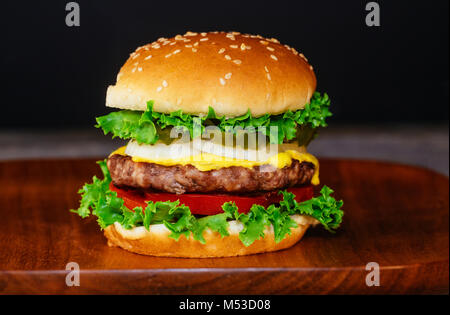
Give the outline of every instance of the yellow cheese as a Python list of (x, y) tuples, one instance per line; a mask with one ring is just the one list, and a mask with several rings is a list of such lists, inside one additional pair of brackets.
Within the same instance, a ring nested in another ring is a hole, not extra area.
[[(208, 171), (226, 167), (237, 166), (250, 168), (261, 165), (268, 164), (278, 168), (283, 168), (291, 165), (292, 160), (297, 160), (300, 162), (311, 162), (315, 167), (315, 171), (311, 182), (314, 186), (320, 184), (319, 177), (319, 164), (317, 158), (310, 154), (305, 152), (300, 152), (293, 150), (287, 150), (271, 157), (265, 161), (251, 161), (219, 156), (203, 152), (197, 155), (185, 157), (177, 159), (153, 159), (146, 157), (131, 156), (134, 162), (140, 162), (153, 163), (166, 166), (183, 165), (192, 165), (201, 171)], [(110, 154), (126, 155), (125, 152), (126, 146), (123, 146)]]
[(126, 155), (125, 152), (126, 146), (123, 146), (119, 148), (111, 153), (109, 156), (116, 155)]

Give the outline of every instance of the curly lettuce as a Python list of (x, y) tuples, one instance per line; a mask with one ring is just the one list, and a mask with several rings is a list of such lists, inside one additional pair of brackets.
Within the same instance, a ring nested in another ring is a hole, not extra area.
[(154, 144), (159, 138), (162, 131), (169, 127), (175, 127), (189, 131), (191, 138), (201, 135), (207, 125), (217, 125), (221, 131), (226, 132), (234, 131), (240, 128), (261, 128), (262, 132), (270, 139), (270, 143), (278, 144), (295, 139), (298, 135), (299, 130), (315, 130), (319, 127), (327, 127), (326, 119), (333, 114), (329, 111), (330, 101), (328, 95), (315, 92), (309, 103), (302, 110), (288, 111), (279, 115), (271, 115), (267, 114), (259, 117), (253, 117), (249, 109), (246, 114), (237, 117), (227, 118), (216, 114), (213, 108), (209, 107), (208, 114), (200, 117), (184, 113), (180, 110), (167, 114), (153, 111), (154, 101), (147, 102), (147, 111), (141, 111), (121, 110), (96, 118), (97, 123), (96, 127), (102, 129), (105, 135), (111, 133), (113, 138), (118, 137), (122, 139), (133, 139), (142, 144)]
[(296, 214), (311, 216), (319, 221), (326, 230), (332, 232), (340, 226), (344, 212), (341, 209), (343, 201), (337, 201), (330, 195), (334, 192), (325, 185), (321, 191), (321, 196), (300, 203), (295, 200), (295, 194), (285, 191), (280, 191), (284, 199), (277, 205), (271, 205), (266, 208), (258, 204), (253, 205), (247, 214), (239, 213), (237, 206), (231, 202), (224, 203), (222, 207), (223, 213), (198, 218), (193, 215), (188, 207), (177, 201), (156, 202), (148, 201), (145, 209), (138, 207), (129, 210), (124, 204), (123, 199), (119, 198), (116, 192), (110, 190), (111, 177), (106, 166), (106, 161), (98, 161), (105, 178), (101, 179), (94, 176), (92, 183), (84, 185), (79, 191), (82, 197), (79, 208), (71, 211), (85, 218), (91, 215), (96, 216), (99, 226), (103, 229), (116, 222), (120, 223), (124, 228), (129, 229), (138, 226), (144, 226), (148, 231), (151, 224), (164, 224), (171, 232), (170, 237), (178, 240), (182, 234), (187, 238), (192, 237), (204, 244), (205, 240), (203, 236), (204, 231), (208, 228), (219, 233), (223, 237), (228, 236), (228, 221), (237, 220), (243, 224), (243, 229), (238, 236), (245, 246), (249, 246), (255, 241), (264, 237), (265, 228), (273, 224), (276, 243), (282, 241), (286, 236), (291, 234), (291, 229), (297, 227), (297, 223), (289, 216)]

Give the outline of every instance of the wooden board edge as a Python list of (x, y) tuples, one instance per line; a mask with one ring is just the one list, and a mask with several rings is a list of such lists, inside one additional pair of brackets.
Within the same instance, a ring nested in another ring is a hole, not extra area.
[(112, 270), (90, 270), (80, 271), (80, 286), (66, 286), (67, 271), (0, 271), (0, 294), (161, 294), (234, 294), (238, 295), (257, 294), (449, 294), (449, 260), (437, 262), (403, 267), (380, 267), (380, 286), (366, 286), (366, 277), (368, 273), (364, 268), (286, 268), (272, 269), (268, 268), (222, 269), (168, 269)]

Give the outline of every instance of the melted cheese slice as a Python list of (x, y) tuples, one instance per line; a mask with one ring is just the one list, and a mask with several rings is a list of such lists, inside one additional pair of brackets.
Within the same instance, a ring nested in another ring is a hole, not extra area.
[[(165, 166), (183, 165), (191, 165), (202, 171), (208, 171), (227, 167), (236, 166), (250, 168), (262, 165), (269, 164), (277, 168), (283, 168), (291, 165), (293, 160), (297, 160), (300, 162), (311, 162), (315, 167), (315, 171), (311, 182), (314, 186), (320, 184), (319, 177), (319, 164), (317, 158), (306, 152), (300, 152), (296, 150), (289, 149), (285, 151), (272, 156), (264, 161), (252, 161), (215, 155), (210, 153), (201, 152), (194, 155), (170, 159), (153, 158), (150, 156), (140, 156), (132, 155), (132, 161), (137, 162), (153, 163)], [(124, 146), (111, 153), (111, 155), (117, 154), (122, 155), (126, 155), (126, 146)]]

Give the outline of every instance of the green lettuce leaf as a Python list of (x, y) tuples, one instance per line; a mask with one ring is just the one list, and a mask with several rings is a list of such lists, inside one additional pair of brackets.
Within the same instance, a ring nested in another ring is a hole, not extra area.
[(245, 246), (249, 246), (256, 240), (265, 236), (264, 231), (266, 227), (270, 226), (269, 215), (265, 208), (263, 206), (254, 204), (251, 208), (248, 214), (239, 214), (236, 219), (243, 223), (244, 227), (242, 231), (240, 232), (239, 237), (242, 242)]
[(331, 195), (334, 191), (325, 185), (321, 190), (321, 195), (303, 202), (296, 202), (294, 194), (286, 191), (280, 191), (284, 199), (277, 205), (271, 205), (266, 208), (258, 204), (253, 205), (247, 214), (239, 213), (237, 206), (231, 202), (224, 203), (222, 207), (223, 213), (199, 218), (195, 217), (187, 206), (181, 204), (177, 201), (156, 202), (148, 201), (145, 209), (138, 207), (131, 210), (124, 206), (124, 201), (114, 192), (109, 189), (111, 178), (106, 165), (106, 161), (100, 161), (99, 164), (104, 175), (102, 181), (94, 175), (92, 184), (86, 184), (78, 191), (82, 195), (79, 208), (71, 211), (85, 218), (92, 214), (97, 217), (97, 221), (102, 229), (116, 222), (120, 223), (124, 228), (129, 229), (138, 226), (144, 226), (148, 231), (151, 224), (164, 224), (171, 232), (170, 237), (178, 240), (182, 234), (187, 238), (191, 237), (205, 244), (204, 231), (209, 228), (224, 237), (228, 236), (228, 220), (236, 220), (242, 223), (243, 228), (239, 235), (240, 239), (245, 246), (249, 246), (255, 241), (265, 236), (264, 229), (273, 225), (276, 243), (282, 241), (287, 235), (291, 234), (291, 229), (297, 227), (296, 223), (290, 216), (295, 214), (308, 215), (318, 220), (327, 231), (334, 232), (340, 225), (344, 214), (341, 209), (343, 201), (337, 201)]
[[(96, 118), (97, 123), (96, 127), (102, 129), (105, 134), (111, 133), (113, 137), (118, 137), (122, 139), (135, 139), (138, 143), (153, 144), (159, 139), (158, 133), (169, 127), (176, 127), (190, 132), (191, 139), (201, 135), (207, 125), (217, 125), (222, 132), (235, 132), (237, 128), (256, 128), (263, 127), (262, 132), (269, 137), (270, 142), (278, 144), (295, 139), (298, 135), (299, 130), (302, 131), (327, 126), (325, 119), (333, 115), (329, 112), (330, 100), (328, 95), (315, 92), (309, 104), (306, 104), (305, 108), (294, 112), (288, 111), (279, 115), (271, 115), (267, 114), (259, 117), (253, 117), (249, 109), (246, 114), (232, 118), (216, 115), (214, 109), (210, 107), (206, 116), (198, 117), (184, 113), (180, 110), (167, 114), (153, 112), (153, 101), (147, 102), (147, 110), (143, 112), (126, 110), (118, 111)], [(302, 128), (306, 126), (308, 129)]]
[(120, 198), (117, 197), (117, 193), (109, 190), (109, 185), (111, 181), (111, 178), (106, 165), (106, 160), (97, 162), (100, 166), (104, 176), (103, 181), (94, 176), (92, 184), (86, 184), (78, 191), (82, 196), (80, 207), (76, 210), (70, 210), (84, 218), (90, 215), (92, 210), (93, 215), (97, 216), (99, 225), (102, 229), (115, 222), (122, 222), (124, 217), (123, 213), (128, 209), (123, 205), (124, 201)]
[(96, 127), (101, 127), (103, 130), (105, 135), (109, 133), (113, 134), (113, 138), (118, 137), (122, 139), (136, 139), (139, 143), (154, 144), (158, 139), (158, 135), (156, 132), (156, 128), (152, 120), (146, 119), (146, 112), (143, 113), (134, 111), (125, 110), (110, 113), (110, 114), (96, 118), (97, 123)]
[(276, 244), (283, 240), (286, 235), (291, 234), (291, 228), (297, 227), (297, 223), (291, 218), (288, 212), (284, 211), (274, 206), (273, 207), (271, 214), (270, 220), (274, 228), (274, 233)]
[[(293, 200), (290, 206), (296, 208), (299, 213), (309, 215), (313, 217), (319, 221), (323, 226), (327, 230), (331, 232), (339, 227), (344, 213), (340, 209), (343, 205), (343, 200), (338, 201), (329, 195), (335, 192), (325, 185), (321, 190), (321, 196), (299, 203)], [(284, 196), (290, 193), (283, 192)]]

